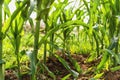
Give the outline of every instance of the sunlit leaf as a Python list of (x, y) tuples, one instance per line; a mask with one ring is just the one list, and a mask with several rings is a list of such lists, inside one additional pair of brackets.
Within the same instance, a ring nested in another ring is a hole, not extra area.
[(96, 79), (100, 79), (103, 75), (105, 73), (100, 73), (98, 74), (97, 74), (93, 77)]
[(67, 75), (60, 80), (65, 80), (69, 78), (71, 75), (72, 74), (69, 74)]

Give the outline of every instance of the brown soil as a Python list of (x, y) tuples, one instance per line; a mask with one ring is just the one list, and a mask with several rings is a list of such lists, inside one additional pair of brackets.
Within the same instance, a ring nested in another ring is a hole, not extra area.
[[(78, 62), (82, 69), (83, 73), (80, 74), (78, 79), (76, 80), (88, 80), (94, 76), (95, 75), (94, 73), (95, 71), (94, 66), (96, 66), (100, 60), (98, 60), (88, 63), (85, 62), (88, 57), (87, 55), (75, 54), (71, 56), (73, 57), (72, 58), (76, 60)], [(68, 72), (70, 71), (66, 70), (66, 68), (54, 57), (52, 58), (48, 58), (48, 59), (46, 63), (46, 64), (50, 71), (51, 71), (56, 75), (56, 79), (59, 80), (60, 80), (65, 76), (70, 73)], [(112, 71), (106, 71), (105, 73), (104, 71), (104, 76), (100, 79), (98, 80), (104, 80), (102, 79), (107, 80), (120, 80), (120, 71), (110, 72)], [(5, 73), (5, 80), (18, 80), (18, 79), (15, 74), (15, 70), (9, 69), (10, 70), (6, 70)], [(37, 76), (38, 78), (38, 80), (54, 80), (48, 75), (47, 71), (44, 75), (42, 74), (41, 74)], [(59, 55), (62, 57), (66, 60), (72, 69), (76, 69), (74, 67), (67, 56), (63, 56)], [(26, 74), (22, 75), (22, 80), (30, 80), (30, 76), (29, 74)], [(73, 80), (73, 76), (70, 76), (70, 78), (66, 80)], [(91, 68), (93, 69), (90, 69)]]

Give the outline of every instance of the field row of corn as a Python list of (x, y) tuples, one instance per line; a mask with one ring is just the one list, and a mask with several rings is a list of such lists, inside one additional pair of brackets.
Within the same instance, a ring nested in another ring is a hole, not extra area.
[[(66, 69), (70, 71), (70, 74), (74, 76), (75, 80), (79, 76), (77, 75), (82, 73), (81, 70), (80, 65), (79, 68), (76, 61), (75, 64), (76, 71), (71, 70), (71, 69), (67, 63), (59, 55), (55, 54), (54, 53), (59, 50), (65, 52), (69, 55), (76, 53), (79, 53), (86, 54), (90, 55), (86, 61), (90, 62), (99, 58), (101, 58), (101, 61), (95, 67), (95, 75), (94, 79), (98, 79), (102, 76), (103, 72), (101, 71), (105, 70), (109, 71), (109, 70), (113, 71), (120, 70), (120, 40), (119, 42), (120, 34), (120, 0), (17, 0), (13, 3), (15, 3), (14, 7), (16, 7), (15, 11), (12, 13), (10, 10), (9, 3), (13, 0), (0, 0), (0, 80), (4, 80), (4, 70), (7, 69), (14, 67), (17, 67), (17, 73), (19, 80), (21, 80), (21, 74), (22, 76), (21, 70), (22, 66), (21, 63), (24, 62), (29, 61), (30, 63), (29, 72), (31, 76), (31, 80), (36, 80), (37, 69), (38, 65), (42, 69), (46, 69), (50, 75), (54, 80), (56, 80), (55, 74), (50, 71), (49, 70), (46, 65), (47, 57), (57, 56), (55, 57), (62, 62), (61, 63), (65, 66)], [(30, 16), (34, 13), (35, 13), (35, 19)], [(41, 63), (37, 60), (41, 60), (44, 62), (42, 63)]]

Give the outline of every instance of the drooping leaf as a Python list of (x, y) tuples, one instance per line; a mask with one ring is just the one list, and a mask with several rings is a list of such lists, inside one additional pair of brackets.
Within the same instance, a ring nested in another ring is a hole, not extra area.
[(61, 62), (66, 69), (76, 78), (78, 77), (79, 73), (71, 69), (67, 62), (62, 58), (60, 56), (56, 55), (55, 55), (57, 59)]
[(109, 57), (107, 52), (106, 51), (103, 55), (103, 56), (100, 63), (99, 65), (98, 63), (97, 70), (101, 70), (104, 66), (105, 65), (108, 58)]
[(54, 73), (48, 69), (48, 67), (44, 64), (42, 64), (45, 69), (46, 69), (48, 73), (53, 79), (54, 80), (56, 80), (56, 77)]

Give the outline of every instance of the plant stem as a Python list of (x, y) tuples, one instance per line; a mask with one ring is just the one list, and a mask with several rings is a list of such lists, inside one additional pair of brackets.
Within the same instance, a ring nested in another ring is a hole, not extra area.
[(37, 60), (38, 48), (39, 35), (40, 25), (40, 21), (37, 20), (36, 22), (36, 26), (34, 36), (34, 50), (32, 54), (33, 58), (33, 63), (35, 64), (32, 64), (32, 69), (35, 73), (32, 73), (32, 77), (31, 75), (32, 79), (32, 80), (36, 80), (36, 70), (37, 69), (33, 66), (37, 64)]
[[(46, 64), (46, 60), (47, 48), (47, 43), (45, 39), (44, 46), (44, 64)], [(45, 30), (45, 34), (47, 34), (47, 30), (48, 26), (47, 21), (47, 17), (46, 15), (45, 22), (46, 25)]]
[(93, 31), (93, 35), (96, 43), (96, 47), (97, 55), (99, 55), (99, 43), (97, 37)]
[(46, 46), (47, 44), (45, 40), (44, 47), (44, 64), (46, 64), (46, 52), (47, 50)]
[(2, 48), (3, 44), (2, 43), (3, 39), (2, 28), (2, 8), (3, 0), (0, 0), (0, 80), (4, 80), (4, 72), (3, 67), (2, 54)]
[(38, 49), (39, 35), (40, 23), (40, 21), (36, 21), (36, 25), (34, 37), (34, 52), (35, 64), (37, 63), (37, 59)]
[(37, 0), (37, 14), (36, 25), (34, 35), (34, 49), (32, 54), (33, 60), (32, 64), (33, 62), (31, 69), (32, 67), (32, 74), (31, 78), (32, 80), (36, 80), (37, 76), (36, 78), (36, 68), (33, 66), (36, 66), (37, 62), (38, 46), (39, 38), (40, 24), (40, 19), (41, 21), (40, 17), (38, 20), (39, 15), (39, 11), (40, 5), (39, 3), (42, 1)]
[(54, 32), (50, 37), (50, 41), (51, 43), (52, 44), (53, 44), (53, 45), (52, 45), (50, 45), (50, 57), (53, 57), (53, 50), (54, 41)]
[(17, 60), (18, 72), (18, 76), (19, 80), (21, 80), (21, 78), (20, 67), (19, 54), (18, 55), (19, 51), (19, 50), (17, 46), (16, 47), (15, 52)]
[(15, 25), (15, 31), (14, 36), (15, 48), (15, 53), (17, 61), (18, 71), (18, 79), (21, 80), (20, 65), (19, 57), (19, 53), (20, 41), (20, 37), (18, 31), (18, 24), (16, 20)]
[[(46, 64), (46, 59), (47, 47), (47, 43), (45, 39), (44, 46), (44, 64)], [(46, 31), (47, 31), (45, 28), (45, 33), (46, 35)]]

